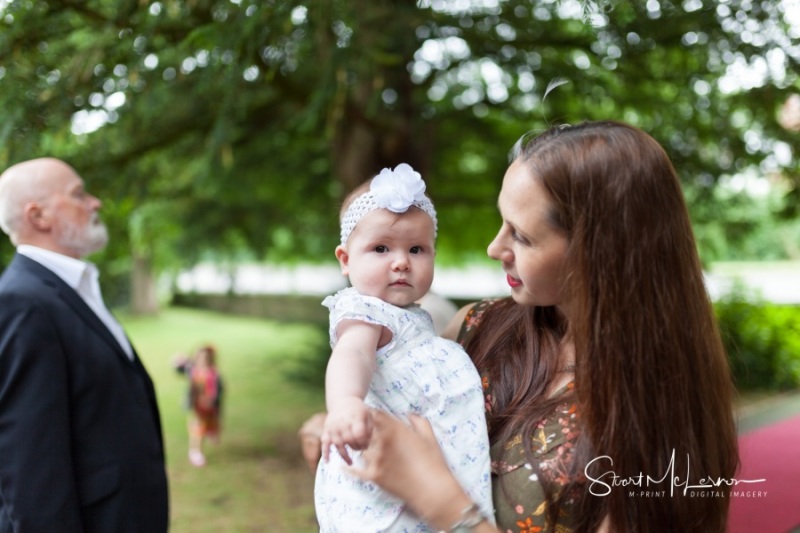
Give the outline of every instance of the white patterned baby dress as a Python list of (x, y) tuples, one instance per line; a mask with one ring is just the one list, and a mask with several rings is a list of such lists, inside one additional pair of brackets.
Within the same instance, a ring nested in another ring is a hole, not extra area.
[[(485, 420), (484, 401), (480, 378), (469, 357), (458, 344), (436, 336), (430, 315), (417, 305), (400, 308), (373, 297), (360, 295), (354, 288), (347, 288), (324, 300), (322, 304), (330, 308), (330, 329), (331, 347), (337, 342), (336, 329), (341, 320), (357, 320), (386, 327), (392, 332), (392, 340), (376, 352), (376, 368), (365, 400), (366, 406), (387, 411), (404, 420), (407, 413), (415, 413), (429, 420), (449, 466), (464, 489), (489, 517), (493, 517), (488, 434)], [(383, 491), (372, 483), (364, 482), (342, 471), (344, 462), (332, 446), (330, 462), (320, 461), (315, 480), (315, 505), (321, 533), (376, 533), (380, 532), (425, 533), (432, 531), (425, 523), (404, 508), (404, 503)], [(352, 450), (351, 455), (355, 466), (361, 466), (360, 452)]]

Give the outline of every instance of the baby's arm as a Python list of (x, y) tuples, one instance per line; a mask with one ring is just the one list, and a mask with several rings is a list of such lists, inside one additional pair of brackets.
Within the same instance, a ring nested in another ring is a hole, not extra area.
[(375, 367), (376, 350), (381, 342), (383, 327), (379, 325), (353, 320), (342, 321), (338, 328), (338, 340), (334, 347), (327, 367), (325, 383), (326, 404), (328, 412), (321, 440), (323, 457), (326, 461), (329, 456), (330, 445), (334, 445), (343, 459), (350, 465), (351, 461), (344, 444), (354, 449), (362, 449), (366, 447), (371, 436), (372, 427), (371, 418), (364, 401)]

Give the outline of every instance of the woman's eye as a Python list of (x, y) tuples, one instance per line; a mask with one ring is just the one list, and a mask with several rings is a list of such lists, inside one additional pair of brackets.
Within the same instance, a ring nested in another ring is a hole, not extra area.
[(375, 252), (380, 253), (384, 253), (388, 252), (388, 247), (387, 247), (384, 245), (379, 245), (374, 248)]
[(410, 253), (413, 254), (417, 254), (421, 253), (423, 249), (422, 248), (421, 246), (414, 246), (410, 248)]
[(528, 241), (517, 233), (516, 230), (512, 230), (511, 233), (511, 239), (515, 241), (523, 244), (527, 244)]

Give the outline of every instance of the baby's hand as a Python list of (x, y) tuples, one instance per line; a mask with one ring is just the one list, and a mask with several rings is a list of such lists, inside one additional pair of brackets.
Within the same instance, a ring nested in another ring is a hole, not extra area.
[(357, 450), (365, 449), (369, 443), (372, 431), (372, 420), (368, 408), (361, 399), (353, 397), (338, 402), (334, 410), (331, 410), (326, 418), (321, 441), (323, 458), (326, 462), (329, 458), (331, 445), (335, 446), (339, 454), (349, 466), (352, 462), (345, 445)]

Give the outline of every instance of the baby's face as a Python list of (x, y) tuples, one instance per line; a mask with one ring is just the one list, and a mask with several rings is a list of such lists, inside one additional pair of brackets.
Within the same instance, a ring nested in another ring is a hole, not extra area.
[(337, 256), (342, 267), (342, 272), (349, 277), (351, 285), (364, 295), (376, 297), (399, 307), (404, 307), (414, 302), (426, 294), (430, 288), (433, 279), (435, 250), (434, 245), (434, 226), (430, 216), (413, 206), (406, 213), (396, 214), (384, 209), (377, 209), (367, 214), (360, 220), (350, 236), (345, 247), (337, 248)]

